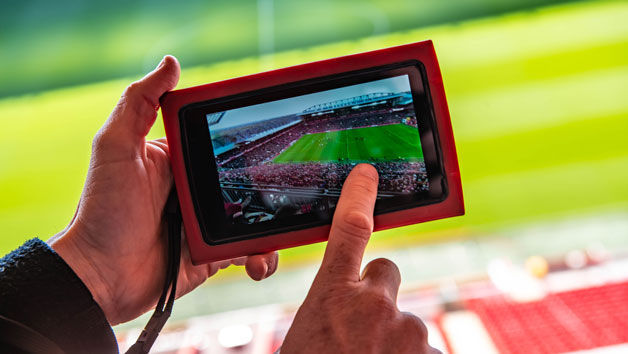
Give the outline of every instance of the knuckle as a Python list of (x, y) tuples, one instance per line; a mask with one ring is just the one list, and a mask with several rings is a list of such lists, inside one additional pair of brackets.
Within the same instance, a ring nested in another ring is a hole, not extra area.
[(371, 220), (368, 216), (363, 213), (355, 211), (350, 212), (339, 220), (339, 227), (341, 232), (346, 235), (351, 236), (362, 239), (367, 239), (369, 238), (373, 228), (373, 224)]
[(96, 134), (93, 139), (92, 142), (92, 151), (95, 151), (101, 148), (102, 146), (107, 144), (107, 134), (105, 134), (104, 129), (100, 129)]
[(128, 85), (124, 91), (122, 95), (124, 97), (132, 97), (138, 95), (140, 91), (141, 87), (141, 86), (139, 81), (135, 81)]
[(133, 110), (136, 115), (143, 116), (155, 114), (159, 104), (148, 96), (145, 91), (143, 83), (141, 81), (137, 81), (130, 84), (123, 93), (120, 101), (121, 101), (123, 107), (127, 106)]
[(102, 131), (99, 130), (95, 135), (93, 139), (92, 140), (92, 149), (95, 150), (102, 142)]
[(418, 317), (413, 314), (405, 312), (407, 313), (403, 313), (403, 327), (410, 333), (417, 333), (421, 341), (427, 342), (428, 335), (428, 331), (426, 326), (422, 320)]
[(116, 133), (112, 127), (110, 123), (111, 117), (101, 129), (97, 132), (92, 140), (92, 154), (96, 153), (99, 151), (108, 150), (116, 147), (120, 143), (119, 137)]

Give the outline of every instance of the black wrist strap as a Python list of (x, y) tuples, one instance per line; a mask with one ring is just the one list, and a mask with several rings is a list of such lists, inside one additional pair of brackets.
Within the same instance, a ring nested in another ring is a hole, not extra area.
[(150, 350), (160, 332), (171, 314), (176, 294), (177, 281), (179, 270), (181, 251), (181, 230), (182, 218), (175, 187), (174, 186), (169, 196), (164, 212), (168, 229), (168, 260), (164, 288), (161, 296), (153, 314), (142, 332), (136, 342), (127, 350), (126, 354), (147, 354)]

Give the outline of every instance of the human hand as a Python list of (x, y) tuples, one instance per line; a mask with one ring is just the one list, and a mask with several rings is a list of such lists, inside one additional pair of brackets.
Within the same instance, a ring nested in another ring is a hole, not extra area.
[(401, 280), (397, 265), (386, 259), (377, 259), (370, 262), (360, 276), (360, 268), (364, 251), (373, 229), (373, 214), (379, 176), (372, 166), (363, 164), (355, 167), (346, 180), (335, 213), (324, 257), (320, 269), (304, 302), (298, 311), (281, 349), (281, 354), (305, 353), (423, 353), (436, 354), (440, 352), (427, 344), (427, 328), (420, 319), (412, 314), (400, 312), (396, 305), (397, 295)]
[[(159, 97), (176, 86), (181, 71), (175, 57), (166, 56), (155, 70), (127, 88), (107, 121), (94, 138), (88, 175), (74, 219), (66, 229), (49, 241), (53, 249), (63, 258), (86, 285), (112, 325), (131, 320), (155, 307), (164, 285), (166, 268), (166, 228), (162, 218), (163, 210), (173, 183), (169, 163), (168, 147), (165, 138), (147, 142), (146, 137), (157, 116)], [(187, 248), (187, 242), (183, 241), (180, 269), (177, 285), (177, 297), (182, 296), (195, 288), (220, 269), (232, 264), (244, 265), (251, 279), (260, 280), (269, 276), (276, 270), (278, 258), (277, 252), (196, 266), (192, 265)]]

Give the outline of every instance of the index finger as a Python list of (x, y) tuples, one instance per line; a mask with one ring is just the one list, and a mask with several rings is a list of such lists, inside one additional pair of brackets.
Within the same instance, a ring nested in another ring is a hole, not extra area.
[(353, 169), (344, 183), (341, 195), (334, 216), (326, 249), (318, 277), (333, 277), (350, 281), (360, 281), (360, 268), (364, 251), (374, 227), (373, 218), (374, 207), (377, 195), (378, 175), (374, 167), (367, 164), (360, 164)]

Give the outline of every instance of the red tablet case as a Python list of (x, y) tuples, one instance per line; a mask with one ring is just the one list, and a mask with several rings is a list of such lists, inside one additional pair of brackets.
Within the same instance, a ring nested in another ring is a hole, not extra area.
[(169, 92), (162, 96), (160, 100), (170, 155), (171, 164), (182, 212), (187, 241), (193, 263), (198, 264), (236, 257), (263, 253), (286, 248), (323, 241), (327, 239), (330, 225), (322, 226), (212, 246), (208, 245), (203, 239), (194, 208), (188, 182), (181, 142), (179, 118), (179, 110), (186, 105), (304, 80), (413, 60), (418, 60), (424, 65), (429, 85), (442, 157), (449, 193), (445, 200), (438, 203), (375, 216), (375, 231), (464, 214), (464, 208), (460, 176), (452, 128), (441, 75), (432, 41), (429, 40), (410, 44), (289, 67), (189, 88)]

